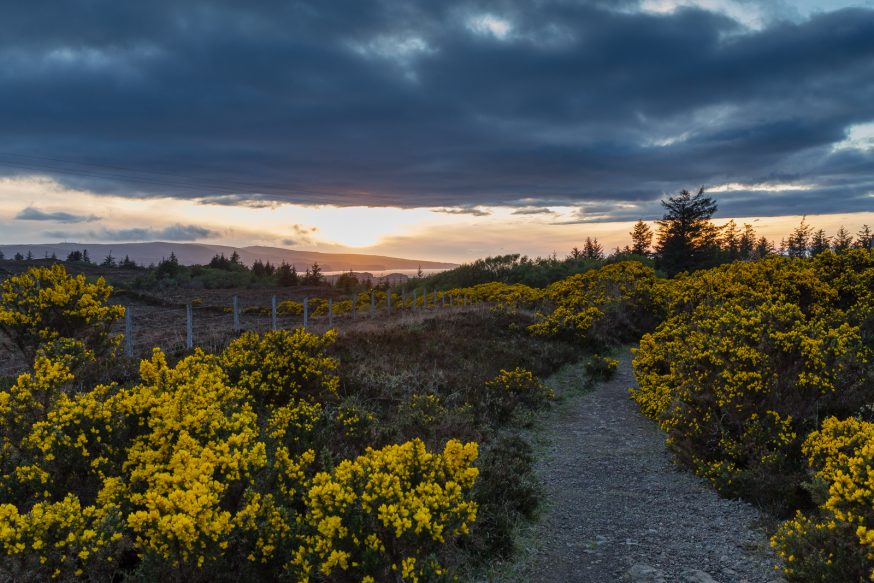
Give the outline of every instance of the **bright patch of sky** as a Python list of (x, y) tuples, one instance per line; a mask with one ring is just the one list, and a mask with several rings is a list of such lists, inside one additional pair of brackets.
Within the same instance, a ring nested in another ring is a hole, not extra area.
[(834, 145), (833, 148), (835, 151), (852, 149), (859, 150), (864, 152), (874, 150), (874, 121), (868, 123), (851, 126), (848, 131), (846, 139)]
[(874, 0), (640, 0), (640, 9), (645, 12), (668, 14), (682, 7), (694, 7), (726, 15), (750, 29), (757, 30), (762, 29), (768, 21), (775, 19), (789, 19), (793, 20), (808, 17), (814, 13), (832, 11), (850, 7), (874, 7)]
[(474, 16), (469, 19), (467, 23), (468, 28), (472, 31), (479, 34), (492, 36), (499, 40), (505, 40), (512, 31), (512, 24), (507, 20), (493, 14), (487, 13)]

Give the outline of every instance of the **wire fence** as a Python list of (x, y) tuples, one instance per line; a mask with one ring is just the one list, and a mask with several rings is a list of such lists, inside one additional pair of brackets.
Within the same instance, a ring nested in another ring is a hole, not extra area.
[(330, 329), (343, 329), (375, 323), (403, 322), (437, 313), (448, 313), (485, 308), (486, 304), (465, 295), (455, 295), (434, 290), (423, 293), (417, 291), (396, 293), (372, 292), (361, 294), (351, 300), (315, 297), (306, 297), (300, 302), (290, 300), (278, 301), (275, 295), (271, 297), (270, 305), (245, 305), (238, 296), (233, 296), (228, 306), (200, 306), (188, 301), (184, 306), (159, 308), (125, 305), (123, 353), (128, 357), (143, 356), (156, 347), (171, 351), (191, 350), (197, 346), (209, 351), (220, 351), (232, 339), (247, 331), (262, 333), (272, 330), (292, 330), (300, 328), (320, 334)]

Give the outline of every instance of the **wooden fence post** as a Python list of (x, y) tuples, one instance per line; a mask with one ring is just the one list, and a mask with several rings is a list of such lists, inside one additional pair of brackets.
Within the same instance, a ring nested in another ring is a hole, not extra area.
[(375, 305), (375, 290), (371, 288), (370, 295), (370, 315), (371, 319), (375, 318), (375, 314), (376, 310)]
[(271, 326), (273, 331), (277, 331), (277, 305), (276, 296), (274, 295), (271, 302)]
[(308, 298), (305, 297), (303, 303), (303, 324), (304, 330), (306, 330), (308, 326)]
[(233, 296), (232, 310), (233, 312), (233, 320), (234, 332), (236, 333), (240, 332), (241, 328), (240, 320), (239, 303), (238, 295)]
[(391, 317), (391, 288), (389, 285), (386, 292), (387, 294), (387, 316)]

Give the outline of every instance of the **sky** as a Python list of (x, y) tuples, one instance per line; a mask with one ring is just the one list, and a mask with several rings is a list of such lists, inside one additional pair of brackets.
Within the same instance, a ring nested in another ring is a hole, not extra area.
[(586, 0), (306, 1), (156, 0), (141, 2), (33, 0), (0, 5), (0, 243), (178, 241), (373, 253), (459, 262), (495, 253), (562, 254), (592, 235), (609, 247), (626, 244), (632, 222), (661, 218), (660, 200), (681, 189), (705, 186), (719, 204), (718, 222), (734, 218), (779, 241), (802, 217), (829, 232), (874, 223), (874, 0)]

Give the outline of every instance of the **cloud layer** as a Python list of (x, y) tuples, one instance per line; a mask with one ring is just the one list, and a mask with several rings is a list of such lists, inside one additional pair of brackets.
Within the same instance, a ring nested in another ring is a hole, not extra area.
[[(283, 203), (456, 208), (468, 213), (480, 206), (511, 204), (529, 209), (579, 203), (581, 223), (652, 215), (653, 202), (665, 193), (699, 185), (747, 185), (720, 192), (720, 214), (746, 216), (870, 210), (874, 204), (874, 153), (865, 125), (874, 122), (874, 10), (859, 7), (801, 15), (790, 3), (740, 2), (522, 1), (269, 1), (259, 2), (158, 0), (136, 3), (96, 0), (87, 4), (61, 3), (40, 11), (29, 3), (0, 4), (0, 116), (5, 138), (0, 151), (0, 175), (49, 174), (71, 188), (139, 197), (159, 195), (199, 199), (211, 204), (261, 206)], [(82, 222), (91, 218), (27, 208), (18, 219)], [(113, 239), (173, 238), (151, 229), (94, 232)], [(758, 5), (754, 21), (739, 21), (737, 6)], [(189, 240), (200, 232), (176, 225), (175, 240)]]

